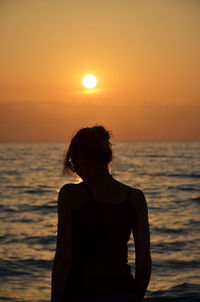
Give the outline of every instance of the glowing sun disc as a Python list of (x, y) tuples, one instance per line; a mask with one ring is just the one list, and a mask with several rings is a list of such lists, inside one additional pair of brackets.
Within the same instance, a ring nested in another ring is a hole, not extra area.
[(96, 77), (93, 75), (90, 74), (85, 76), (84, 77), (82, 81), (83, 86), (86, 88), (90, 89), (95, 87), (97, 83)]

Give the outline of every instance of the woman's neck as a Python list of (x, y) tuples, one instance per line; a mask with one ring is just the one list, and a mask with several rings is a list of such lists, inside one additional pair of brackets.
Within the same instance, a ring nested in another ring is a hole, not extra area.
[(112, 178), (112, 175), (110, 173), (108, 167), (107, 169), (99, 170), (90, 171), (90, 173), (86, 173), (88, 174), (82, 177), (83, 181), (87, 183), (102, 182), (106, 181)]

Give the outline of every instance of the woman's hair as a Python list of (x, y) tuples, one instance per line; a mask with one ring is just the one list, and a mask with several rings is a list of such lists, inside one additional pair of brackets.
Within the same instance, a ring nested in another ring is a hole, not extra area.
[(108, 131), (102, 126), (96, 126), (92, 127), (88, 127), (80, 129), (74, 136), (71, 141), (65, 158), (63, 172), (65, 174), (72, 172), (74, 172), (73, 167), (73, 161), (77, 155), (82, 154), (86, 157), (93, 159), (96, 163), (108, 164), (112, 159), (112, 151), (111, 144), (109, 140), (111, 135), (109, 131)]

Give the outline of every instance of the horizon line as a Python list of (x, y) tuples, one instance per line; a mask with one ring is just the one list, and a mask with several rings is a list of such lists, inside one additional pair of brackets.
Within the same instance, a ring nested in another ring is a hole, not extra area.
[[(156, 140), (148, 140), (144, 141), (136, 140), (138, 141), (128, 140), (123, 141), (121, 140), (117, 140), (112, 142), (111, 143), (115, 144), (116, 143), (185, 143), (189, 142), (194, 143), (199, 143), (200, 141), (200, 140)], [(38, 144), (41, 143), (55, 143), (61, 144), (70, 143), (71, 140), (67, 141), (0, 141), (0, 144), (4, 144), (9, 143), (7, 144), (26, 143), (31, 144), (31, 143), (35, 144), (34, 143)]]

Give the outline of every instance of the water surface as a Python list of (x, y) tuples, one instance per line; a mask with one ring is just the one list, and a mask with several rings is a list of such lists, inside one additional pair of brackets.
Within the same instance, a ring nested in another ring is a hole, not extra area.
[[(129, 185), (144, 190), (148, 203), (151, 232), (153, 267), (152, 277), (148, 292), (146, 296), (146, 301), (200, 301), (200, 224), (199, 220), (200, 204), (200, 143), (190, 142), (180, 143), (118, 143), (114, 145), (115, 159), (111, 167), (113, 175), (119, 180)], [(5, 143), (0, 145), (0, 211), (0, 237), (1, 241), (0, 252), (0, 301), (27, 302), (46, 302), (50, 300), (50, 278), (52, 262), (55, 249), (57, 215), (56, 210), (57, 191), (65, 182), (75, 182), (75, 179), (63, 177), (61, 173), (66, 144), (58, 143), (23, 143), (12, 144)], [(129, 259), (134, 274), (134, 246), (132, 238), (129, 243)]]

